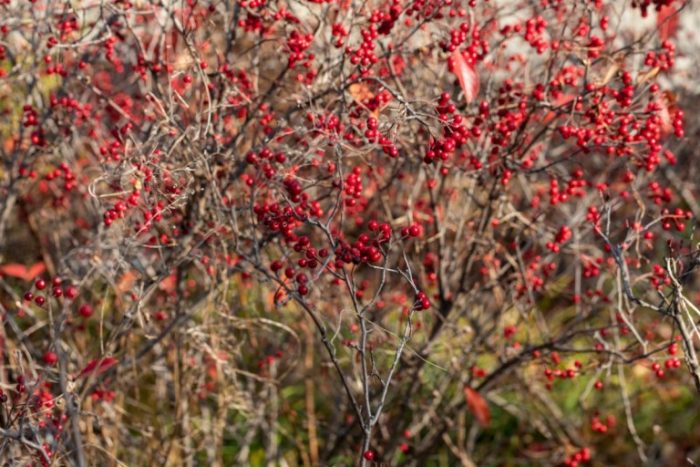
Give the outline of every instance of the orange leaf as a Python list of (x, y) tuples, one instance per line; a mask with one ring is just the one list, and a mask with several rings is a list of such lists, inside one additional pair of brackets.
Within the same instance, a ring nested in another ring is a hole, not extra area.
[(475, 390), (465, 386), (464, 391), (466, 403), (478, 422), (483, 426), (487, 426), (490, 424), (491, 416), (488, 405), (484, 398)]
[(364, 104), (365, 99), (370, 99), (375, 96), (371, 91), (366, 83), (353, 83), (348, 87), (348, 91), (353, 100), (359, 104)]
[(117, 283), (117, 290), (122, 293), (129, 291), (133, 286), (136, 280), (137, 276), (136, 272), (132, 270), (125, 272), (121, 277)]
[(6, 152), (10, 153), (13, 151), (15, 144), (15, 140), (12, 138), (6, 138), (4, 141), (3, 146)]
[(471, 102), (475, 99), (479, 89), (479, 79), (472, 64), (467, 62), (463, 55), (459, 50), (455, 50), (451, 56), (454, 68), (453, 71), (457, 76), (464, 92), (467, 103)]
[(160, 289), (165, 291), (168, 292), (172, 292), (175, 290), (177, 277), (176, 273), (172, 273), (171, 275), (162, 280), (159, 286)]
[[(360, 105), (364, 107), (367, 101), (371, 100), (374, 96), (374, 94), (366, 83), (355, 83), (350, 85), (348, 89), (349, 93), (355, 102)], [(370, 113), (376, 118), (378, 118), (379, 111), (378, 107)]]
[(27, 267), (17, 263), (10, 263), (0, 266), (0, 271), (5, 275), (21, 279), (28, 282), (32, 281), (38, 276), (45, 271), (46, 268), (44, 262), (39, 262)]

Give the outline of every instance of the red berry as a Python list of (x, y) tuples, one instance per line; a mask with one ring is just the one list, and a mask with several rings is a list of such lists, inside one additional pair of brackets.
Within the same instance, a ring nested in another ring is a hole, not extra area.
[(78, 293), (78, 289), (77, 288), (73, 286), (68, 286), (64, 291), (64, 296), (69, 299), (73, 299), (77, 297)]
[(58, 359), (57, 354), (51, 351), (47, 351), (43, 356), (43, 360), (45, 364), (49, 365), (53, 365), (57, 363)]
[(90, 317), (93, 313), (93, 308), (88, 304), (84, 304), (82, 305), (81, 305), (78, 311), (80, 315), (86, 318)]

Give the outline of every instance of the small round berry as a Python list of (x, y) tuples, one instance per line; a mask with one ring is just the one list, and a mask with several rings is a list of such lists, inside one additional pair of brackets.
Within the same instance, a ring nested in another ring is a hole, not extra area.
[(57, 363), (58, 359), (56, 353), (51, 351), (47, 351), (43, 356), (43, 360), (45, 364), (50, 365), (54, 365)]
[(78, 293), (78, 289), (74, 286), (70, 286), (64, 289), (64, 296), (69, 299), (73, 299), (77, 297)]
[(80, 315), (86, 318), (89, 318), (93, 313), (93, 308), (88, 304), (84, 304), (80, 306), (78, 311)]

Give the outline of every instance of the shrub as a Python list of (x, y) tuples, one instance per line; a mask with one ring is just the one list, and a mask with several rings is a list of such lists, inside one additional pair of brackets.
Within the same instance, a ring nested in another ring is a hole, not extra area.
[(694, 64), (696, 50), (676, 50), (682, 18), (694, 16), (687, 1), (453, 0), (330, 1), (44, 2), (6, 1), (0, 26), (0, 105), (4, 113), (0, 183), (0, 303), (4, 321), (0, 458), (44, 464), (163, 463), (319, 465), (386, 464), (514, 464), (518, 462), (576, 465), (591, 462), (629, 464), (636, 458), (675, 464), (691, 457), (700, 387), (695, 272), (700, 257), (693, 236), (698, 209), (689, 142), (697, 136), (682, 109), (693, 67), (677, 68), (677, 58)]

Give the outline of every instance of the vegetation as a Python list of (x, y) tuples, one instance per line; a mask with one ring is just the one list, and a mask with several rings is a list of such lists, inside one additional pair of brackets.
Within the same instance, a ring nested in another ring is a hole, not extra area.
[(0, 314), (0, 457), (7, 465), (568, 465), (680, 465), (700, 463), (699, 249), (695, 231), (700, 208), (694, 146), (697, 142), (698, 46), (693, 30), (699, 15), (688, 0), (186, 0), (110, 0), (0, 0)]

